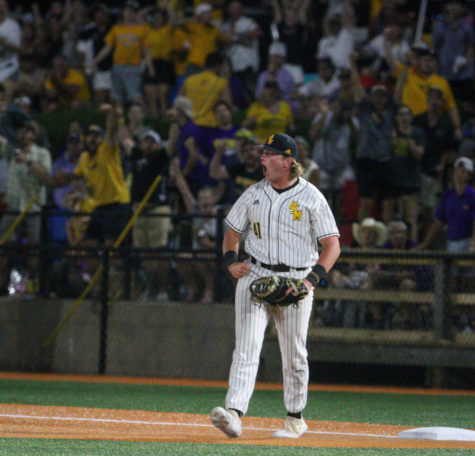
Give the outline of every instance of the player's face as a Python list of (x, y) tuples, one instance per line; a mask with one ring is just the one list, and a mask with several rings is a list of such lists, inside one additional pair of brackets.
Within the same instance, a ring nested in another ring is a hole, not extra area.
[(285, 179), (286, 173), (286, 162), (287, 158), (280, 154), (275, 153), (271, 151), (264, 149), (261, 154), (261, 162), (263, 169), (263, 174), (266, 179), (271, 183), (275, 182), (276, 183), (281, 181)]

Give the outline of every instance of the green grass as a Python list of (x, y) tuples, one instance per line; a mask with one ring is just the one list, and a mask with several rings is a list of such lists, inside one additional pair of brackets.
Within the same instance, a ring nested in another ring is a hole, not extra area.
[(236, 445), (159, 443), (113, 442), (82, 440), (21, 439), (0, 439), (0, 455), (44, 456), (91, 455), (110, 455), (119, 456), (123, 455), (158, 456), (185, 455), (202, 456), (281, 456), (305, 456), (309, 455), (316, 456), (427, 456), (431, 455), (444, 456), (467, 456), (473, 454), (473, 450), (449, 450), (445, 449), (429, 450), (385, 449), (357, 448), (348, 449), (280, 447)]
[[(103, 408), (208, 414), (213, 407), (223, 404), (226, 390), (222, 388), (182, 387), (128, 384), (36, 381), (0, 380), (0, 403), (21, 403), (28, 404)], [(306, 419), (392, 424), (422, 427), (432, 426), (473, 427), (473, 410), (475, 410), (475, 396), (420, 395), (310, 391), (305, 415)], [(281, 391), (268, 391), (258, 390), (254, 393), (247, 415), (266, 417), (281, 417), (285, 415)]]
[[(0, 403), (16, 403), (42, 405), (68, 406), (208, 414), (212, 407), (223, 404), (226, 390), (222, 388), (208, 388), (106, 383), (0, 380)], [(418, 427), (433, 426), (446, 426), (473, 428), (474, 424), (475, 396), (419, 395), (310, 391), (305, 415), (306, 419), (362, 422), (403, 425)], [(473, 450), (461, 450), (347, 449), (280, 447), (264, 447), (260, 446), (130, 442), (81, 440), (29, 439), (13, 439), (0, 439), (0, 455), (137, 455), (211, 455), (268, 456), (272, 455), (297, 456), (315, 455), (320, 456), (416, 456), (420, 455), (463, 456), (473, 455)], [(252, 398), (248, 416), (284, 417), (284, 410), (281, 391), (267, 391), (257, 390)]]

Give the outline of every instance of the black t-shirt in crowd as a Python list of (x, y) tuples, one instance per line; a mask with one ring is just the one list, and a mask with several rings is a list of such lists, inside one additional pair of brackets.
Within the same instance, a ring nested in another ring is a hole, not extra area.
[(248, 171), (243, 163), (227, 166), (227, 171), (230, 177), (232, 184), (232, 194), (233, 192), (232, 201), (233, 201), (239, 197), (247, 188), (263, 179), (262, 167), (258, 166), (254, 171)]
[(433, 177), (437, 177), (436, 167), (441, 161), (443, 154), (454, 147), (453, 127), (447, 114), (442, 114), (437, 123), (433, 126), (428, 125), (427, 112), (414, 118), (414, 125), (420, 128), (425, 132), (426, 138), (426, 144), (425, 153), (422, 158), (420, 163), (422, 172)]
[(167, 188), (168, 176), (169, 158), (164, 148), (160, 149), (151, 155), (145, 157), (140, 147), (134, 147), (130, 158), (131, 164), (132, 177), (131, 198), (132, 202), (141, 202), (157, 175), (162, 175), (162, 179), (148, 202), (154, 205), (169, 205), (169, 193)]

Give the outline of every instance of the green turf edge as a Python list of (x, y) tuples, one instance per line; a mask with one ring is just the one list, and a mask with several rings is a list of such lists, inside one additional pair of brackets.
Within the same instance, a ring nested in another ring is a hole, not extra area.
[(235, 455), (244, 456), (295, 456), (305, 456), (309, 455), (326, 456), (422, 456), (437, 454), (439, 456), (466, 456), (473, 454), (473, 450), (451, 449), (413, 449), (343, 448), (319, 448), (285, 447), (215, 444), (160, 443), (80, 440), (46, 439), (10, 439), (0, 438), (0, 455), (8, 455), (37, 456), (102, 455), (111, 454), (115, 455), (166, 456), (174, 455), (221, 456)]
[[(220, 388), (98, 383), (8, 380), (0, 380), (0, 403), (14, 403), (38, 405), (65, 406), (189, 413), (208, 414), (213, 407), (224, 404), (226, 389)], [(304, 414), (306, 419), (401, 425), (413, 427), (442, 426), (469, 428), (473, 427), (473, 410), (475, 410), (475, 396), (423, 395), (311, 391), (308, 396), (308, 402)], [(248, 416), (269, 417), (284, 417), (285, 413), (281, 391), (270, 391), (256, 390), (251, 400)]]

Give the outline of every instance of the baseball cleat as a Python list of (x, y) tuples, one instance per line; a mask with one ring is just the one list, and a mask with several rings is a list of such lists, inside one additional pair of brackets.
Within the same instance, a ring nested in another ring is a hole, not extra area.
[(232, 438), (236, 438), (242, 435), (242, 427), (240, 418), (236, 411), (232, 410), (226, 410), (221, 407), (217, 407), (212, 410), (211, 414), (211, 418), (212, 424), (223, 432), (227, 437)]
[(308, 426), (302, 418), (298, 419), (287, 415), (285, 423), (284, 428), (273, 433), (272, 437), (277, 438), (298, 438), (304, 434), (308, 430)]

